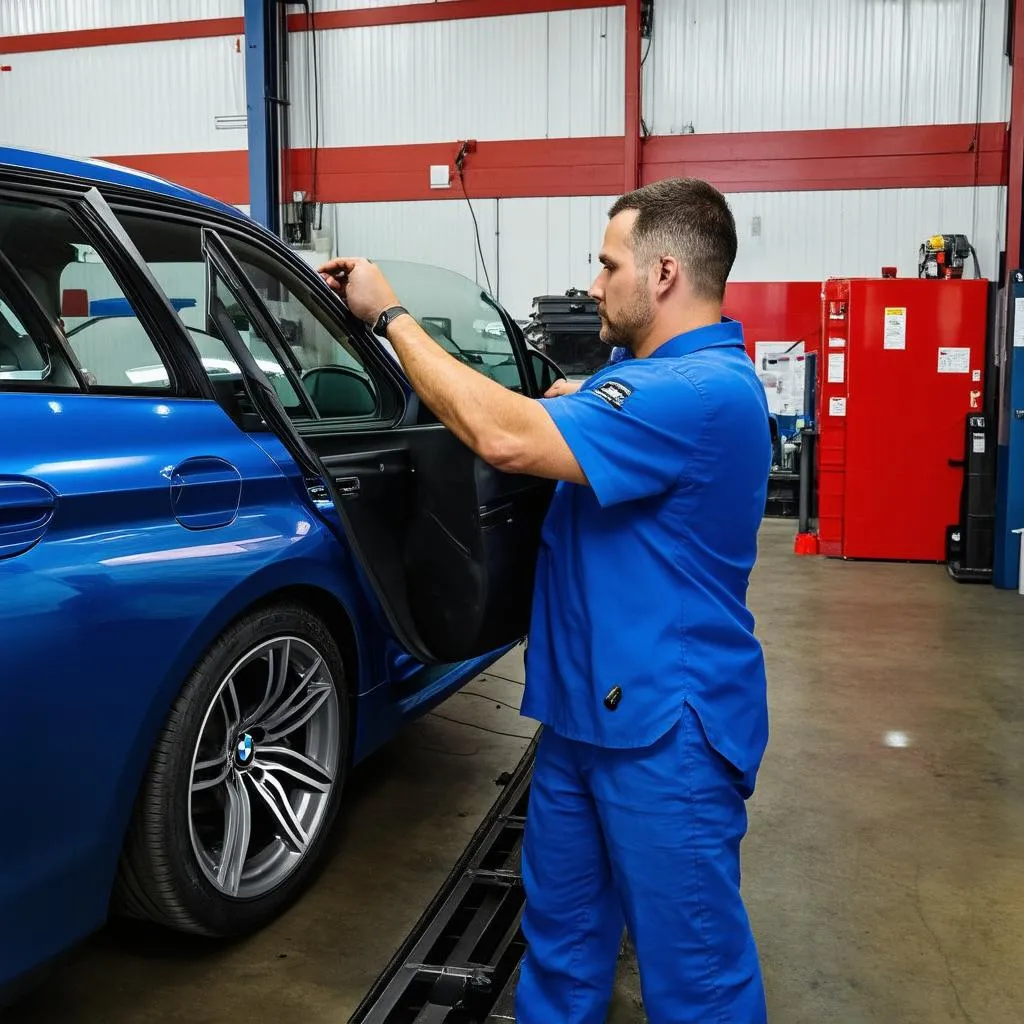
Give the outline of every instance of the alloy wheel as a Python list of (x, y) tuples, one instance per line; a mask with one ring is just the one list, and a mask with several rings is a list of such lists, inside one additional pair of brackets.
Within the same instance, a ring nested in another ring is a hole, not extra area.
[(194, 853), (206, 878), (223, 896), (240, 899), (260, 898), (281, 884), (299, 867), (327, 811), (339, 772), (340, 742), (338, 692), (326, 659), (306, 640), (290, 635), (261, 643), (238, 660), (219, 685), (206, 712), (192, 758), (188, 807), (190, 835)]

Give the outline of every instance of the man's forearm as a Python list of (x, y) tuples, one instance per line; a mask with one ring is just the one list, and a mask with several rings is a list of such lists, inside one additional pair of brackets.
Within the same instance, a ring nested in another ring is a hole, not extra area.
[(537, 401), (511, 391), (462, 363), (439, 347), (411, 316), (400, 316), (388, 328), (388, 337), (413, 388), (443, 424), (453, 431), (460, 440), (488, 463), (509, 472), (527, 473), (582, 483), (586, 482), (584, 475), (552, 421)]

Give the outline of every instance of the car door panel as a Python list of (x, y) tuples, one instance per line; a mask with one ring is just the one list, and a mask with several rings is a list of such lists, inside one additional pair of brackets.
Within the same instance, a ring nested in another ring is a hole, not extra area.
[[(303, 467), (318, 475), (349, 541), (400, 643), (423, 664), (460, 661), (483, 655), (522, 637), (527, 632), (534, 567), (542, 520), (554, 485), (548, 482), (500, 473), (487, 465), (441, 425), (356, 430), (323, 422), (316, 412), (297, 423), (288, 418), (275, 393), (218, 299), (218, 289), (211, 284), (209, 316), (217, 323), (245, 377), (251, 399)], [(275, 323), (226, 244), (214, 231), (204, 230), (204, 246), (212, 273), (221, 279), (260, 335), (274, 346), (278, 360), (299, 395), (303, 392)]]
[(345, 521), (361, 546), (363, 558), (373, 565), (385, 593), (395, 594), (436, 661), (455, 661), (482, 654), (519, 639), (527, 632), (537, 547), (553, 484), (533, 478), (502, 473), (489, 466), (442, 426), (422, 426), (347, 435), (316, 432), (305, 439), (319, 456), (340, 493), (342, 480), (359, 480), (358, 491), (340, 497)]

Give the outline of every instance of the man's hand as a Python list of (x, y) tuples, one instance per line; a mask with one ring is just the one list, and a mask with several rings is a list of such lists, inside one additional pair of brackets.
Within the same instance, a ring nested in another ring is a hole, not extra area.
[(366, 259), (342, 257), (328, 261), (319, 268), (319, 272), (326, 282), (345, 301), (352, 313), (371, 326), (385, 309), (401, 304), (380, 269)]
[(571, 381), (567, 379), (559, 379), (553, 383), (551, 387), (545, 392), (544, 398), (553, 398), (573, 394), (579, 391), (582, 385), (582, 381)]

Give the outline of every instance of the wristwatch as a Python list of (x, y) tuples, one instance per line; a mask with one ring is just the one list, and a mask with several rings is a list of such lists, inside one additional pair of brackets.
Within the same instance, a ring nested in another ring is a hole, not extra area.
[(408, 314), (408, 310), (402, 306), (398, 305), (389, 308), (383, 311), (378, 318), (373, 326), (373, 332), (379, 336), (387, 338), (387, 330), (391, 323), (399, 316)]

